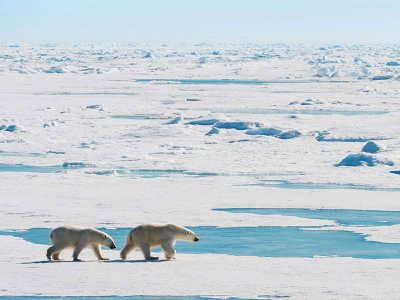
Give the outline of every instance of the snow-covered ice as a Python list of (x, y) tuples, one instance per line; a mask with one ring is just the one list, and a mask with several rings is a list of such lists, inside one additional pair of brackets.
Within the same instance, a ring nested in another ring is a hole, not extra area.
[[(378, 245), (399, 244), (399, 224), (357, 226), (340, 224), (333, 219), (277, 213), (270, 215), (223, 211), (228, 208), (278, 208), (400, 211), (399, 186), (400, 139), (399, 134), (400, 102), (400, 69), (397, 64), (399, 47), (389, 45), (336, 45), (320, 47), (303, 45), (50, 45), (13, 45), (1, 44), (0, 53), (0, 231), (55, 227), (66, 223), (107, 228), (126, 228), (149, 222), (171, 222), (186, 226), (214, 226), (226, 228), (285, 227), (306, 227), (310, 230), (349, 231)], [(110, 262), (95, 262), (89, 250), (83, 253), (84, 263), (70, 263), (67, 254), (65, 263), (45, 263), (46, 246), (30, 243), (18, 237), (0, 235), (0, 296), (110, 296), (114, 295), (195, 296), (263, 298), (290, 297), (296, 299), (396, 299), (399, 293), (400, 261), (396, 259), (364, 259), (352, 257), (266, 257), (233, 255), (209, 253), (193, 254), (179, 253), (176, 261), (145, 263), (137, 252), (134, 261), (123, 263), (118, 260), (118, 252), (105, 250)]]

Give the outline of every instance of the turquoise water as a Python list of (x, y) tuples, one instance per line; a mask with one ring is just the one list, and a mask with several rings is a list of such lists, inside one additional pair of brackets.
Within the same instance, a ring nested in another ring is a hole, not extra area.
[(145, 83), (155, 83), (172, 84), (195, 85), (255, 85), (260, 85), (290, 83), (317, 83), (321, 81), (316, 80), (274, 80), (270, 81), (256, 80), (245, 80), (223, 79), (139, 79), (134, 82)]
[[(176, 247), (178, 253), (207, 254), (224, 254), (240, 256), (283, 257), (302, 257), (309, 258), (317, 256), (334, 256), (373, 259), (400, 259), (400, 244), (390, 243), (382, 243), (365, 240), (363, 235), (348, 231), (324, 230), (304, 230), (305, 228), (295, 226), (287, 227), (225, 227), (201, 226), (199, 227), (189, 227), (201, 238), (198, 243), (178, 241)], [(2, 231), (0, 235), (9, 235), (22, 238), (31, 243), (50, 245), (49, 237), (50, 229), (46, 228), (33, 228), (26, 231)], [(132, 228), (123, 228), (111, 229), (99, 228), (113, 237), (119, 250), (124, 246), (127, 234)]]
[(148, 120), (155, 119), (159, 118), (159, 115), (151, 114), (134, 114), (132, 115), (112, 115), (111, 118), (118, 119), (122, 119), (139, 120)]
[(334, 114), (350, 116), (357, 115), (382, 115), (388, 113), (384, 111), (355, 111), (333, 110), (327, 110), (319, 109), (311, 110), (313, 109), (305, 110), (300, 110), (278, 109), (215, 109), (210, 111), (215, 113), (238, 114), (259, 114), (263, 115), (268, 114), (284, 114), (295, 115), (299, 114), (310, 115), (334, 115)]
[(350, 226), (387, 226), (400, 224), (400, 211), (390, 211), (368, 210), (358, 210), (336, 209), (315, 209), (289, 208), (225, 208), (223, 209), (213, 209), (216, 211), (221, 211), (233, 213), (247, 213), (263, 215), (272, 215), (293, 216), (302, 218), (313, 219), (331, 220), (341, 225)]
[(4, 164), (0, 163), (0, 172), (18, 172), (41, 173), (50, 173), (61, 172), (65, 171), (69, 169), (80, 169), (88, 167), (93, 167), (93, 166), (80, 163), (64, 163), (63, 165), (45, 166), (36, 166), (20, 164)]
[(86, 172), (90, 174), (103, 175), (111, 175), (115, 174), (124, 176), (128, 176), (146, 178), (152, 178), (167, 177), (179, 175), (181, 176), (200, 177), (219, 176), (219, 173), (209, 172), (197, 172), (180, 169), (122, 169), (118, 169), (114, 170), (108, 170), (90, 171)]
[(377, 191), (400, 192), (400, 188), (382, 187), (370, 185), (346, 184), (324, 183), (310, 183), (292, 182), (284, 180), (259, 180), (262, 182), (255, 184), (247, 184), (253, 186), (260, 186), (280, 188), (287, 189), (319, 189), (323, 190), (328, 189), (353, 189), (358, 190)]
[[(175, 175), (179, 175), (195, 177), (199, 177), (218, 176), (218, 173), (210, 172), (198, 172), (179, 169), (121, 169), (109, 170), (105, 170), (87, 171), (86, 173), (90, 174), (103, 175), (111, 175), (115, 174), (119, 175), (136, 177), (149, 178), (167, 177)], [(63, 165), (43, 166), (36, 166), (20, 164), (4, 164), (0, 163), (0, 172), (17, 172), (40, 173), (48, 173), (63, 172), (70, 169), (76, 169), (95, 168), (95, 166), (93, 165), (81, 163), (64, 163)]]

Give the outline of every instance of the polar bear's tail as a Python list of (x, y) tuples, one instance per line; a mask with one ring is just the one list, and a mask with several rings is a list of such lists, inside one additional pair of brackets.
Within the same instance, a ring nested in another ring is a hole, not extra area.
[(50, 239), (52, 243), (53, 245), (54, 243), (54, 238), (53, 240), (54, 236), (54, 231), (55, 230), (51, 231), (50, 235)]

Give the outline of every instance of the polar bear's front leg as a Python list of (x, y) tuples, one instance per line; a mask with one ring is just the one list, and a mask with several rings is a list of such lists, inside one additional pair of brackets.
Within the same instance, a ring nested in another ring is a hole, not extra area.
[(174, 242), (175, 241), (167, 241), (160, 245), (161, 246), (165, 255), (165, 258), (169, 260), (172, 259), (176, 258), (175, 257), (176, 252), (173, 246)]
[(101, 249), (100, 245), (93, 245), (92, 248), (95, 254), (99, 261), (100, 260), (109, 260), (108, 258), (104, 258), (101, 253)]

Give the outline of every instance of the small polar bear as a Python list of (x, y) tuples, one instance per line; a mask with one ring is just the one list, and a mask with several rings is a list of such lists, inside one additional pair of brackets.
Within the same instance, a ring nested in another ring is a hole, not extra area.
[(156, 260), (159, 258), (151, 256), (151, 248), (154, 247), (161, 246), (165, 256), (165, 258), (169, 260), (174, 258), (176, 253), (174, 247), (176, 240), (183, 240), (196, 242), (200, 240), (193, 231), (183, 227), (171, 224), (160, 225), (154, 224), (147, 224), (143, 225), (140, 225), (129, 232), (126, 244), (120, 253), (120, 257), (124, 260), (126, 259), (129, 252), (136, 248), (140, 248), (146, 260)]
[(79, 261), (78, 257), (81, 251), (85, 248), (92, 248), (96, 256), (100, 260), (108, 260), (102, 256), (101, 249), (101, 245), (114, 249), (116, 248), (115, 244), (112, 238), (107, 234), (94, 228), (84, 228), (77, 226), (61, 226), (51, 231), (50, 238), (53, 246), (47, 250), (47, 259), (59, 260), (60, 252), (66, 248), (74, 248), (73, 257), (73, 261)]

